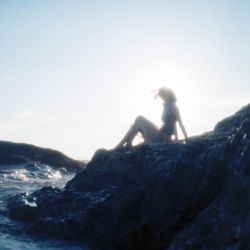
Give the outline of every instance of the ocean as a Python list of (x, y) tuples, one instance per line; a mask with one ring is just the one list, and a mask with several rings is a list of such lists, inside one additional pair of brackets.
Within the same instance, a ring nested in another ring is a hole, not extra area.
[[(24, 231), (25, 223), (11, 220), (8, 216), (7, 210), (6, 208), (9, 197), (19, 193), (28, 194), (45, 186), (51, 186), (63, 188), (67, 181), (73, 178), (74, 174), (70, 174), (65, 171), (61, 172), (50, 167), (51, 166), (36, 164), (25, 164), (21, 165), (8, 165), (0, 167), (0, 250), (38, 250), (42, 249), (51, 250), (55, 250), (59, 249), (66, 250), (90, 250), (87, 246), (77, 243), (58, 240), (45, 239), (37, 238), (33, 238)], [(35, 202), (30, 203), (27, 199), (26, 203), (32, 206), (36, 206)]]

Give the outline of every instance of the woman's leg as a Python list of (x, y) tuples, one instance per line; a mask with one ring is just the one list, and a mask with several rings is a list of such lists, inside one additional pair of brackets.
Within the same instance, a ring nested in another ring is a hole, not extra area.
[(159, 132), (156, 126), (151, 122), (144, 117), (142, 116), (138, 116), (135, 121), (134, 123), (125, 135), (121, 141), (116, 147), (117, 148), (124, 146), (128, 146), (132, 145), (132, 142), (136, 135), (140, 132), (142, 135), (145, 142), (154, 142), (158, 140), (159, 138)]
[(141, 132), (142, 135), (145, 142), (154, 142), (158, 141), (159, 137), (159, 131), (157, 127), (150, 121), (144, 117), (142, 116), (138, 116), (135, 121), (136, 126), (139, 132)]

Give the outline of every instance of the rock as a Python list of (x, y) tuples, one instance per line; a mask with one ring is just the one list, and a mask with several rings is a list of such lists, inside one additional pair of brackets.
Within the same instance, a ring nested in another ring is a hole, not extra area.
[(48, 165), (56, 169), (66, 169), (67, 171), (80, 172), (86, 164), (82, 162), (74, 160), (68, 157), (62, 153), (58, 151), (50, 149), (45, 148), (41, 148), (33, 145), (21, 143), (17, 143), (2, 141), (0, 141), (0, 165), (6, 165), (32, 163), (38, 163)]
[(35, 204), (33, 199), (26, 194), (25, 193), (23, 194), (17, 195), (9, 198), (8, 207), (10, 211), (10, 214), (9, 214), (11, 218), (17, 220), (21, 219), (27, 221), (31, 221), (35, 220), (38, 216), (38, 209), (36, 205), (32, 205), (33, 202)]
[[(95, 249), (133, 249), (139, 250), (160, 249), (247, 249), (250, 243), (249, 237), (250, 231), (250, 121), (250, 104), (232, 116), (219, 123), (213, 131), (196, 137), (190, 138), (187, 144), (165, 143), (146, 144), (131, 148), (110, 151), (103, 149), (97, 151), (93, 158), (82, 172), (78, 173), (63, 189), (44, 188), (30, 195), (29, 198), (36, 201), (37, 208), (31, 222), (27, 224), (27, 231), (31, 234), (79, 241), (90, 244)], [(24, 211), (24, 216), (15, 214), (14, 219), (28, 220)], [(10, 201), (10, 215), (18, 205)], [(17, 195), (14, 200), (19, 200)]]

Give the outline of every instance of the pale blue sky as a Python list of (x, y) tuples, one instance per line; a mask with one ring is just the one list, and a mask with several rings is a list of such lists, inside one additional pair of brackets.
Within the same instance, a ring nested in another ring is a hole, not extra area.
[(187, 0), (143, 1), (52, 0), (22, 1), (0, 0), (0, 126), (0, 139), (32, 143), (40, 146), (56, 148), (75, 158), (88, 159), (99, 147), (112, 148), (120, 139), (137, 115), (144, 115), (160, 126), (161, 102), (153, 100), (152, 90), (162, 86), (171, 87), (177, 94), (183, 120), (189, 135), (199, 134), (213, 128), (217, 121), (232, 113), (249, 102), (250, 90), (249, 64), (250, 60), (250, 1), (244, 0), (191, 1)]

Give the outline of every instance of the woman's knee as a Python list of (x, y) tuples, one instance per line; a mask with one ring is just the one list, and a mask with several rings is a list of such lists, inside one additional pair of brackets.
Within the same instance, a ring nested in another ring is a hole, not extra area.
[(135, 124), (138, 124), (145, 123), (146, 119), (144, 116), (138, 115), (140, 116), (137, 116), (135, 120)]

